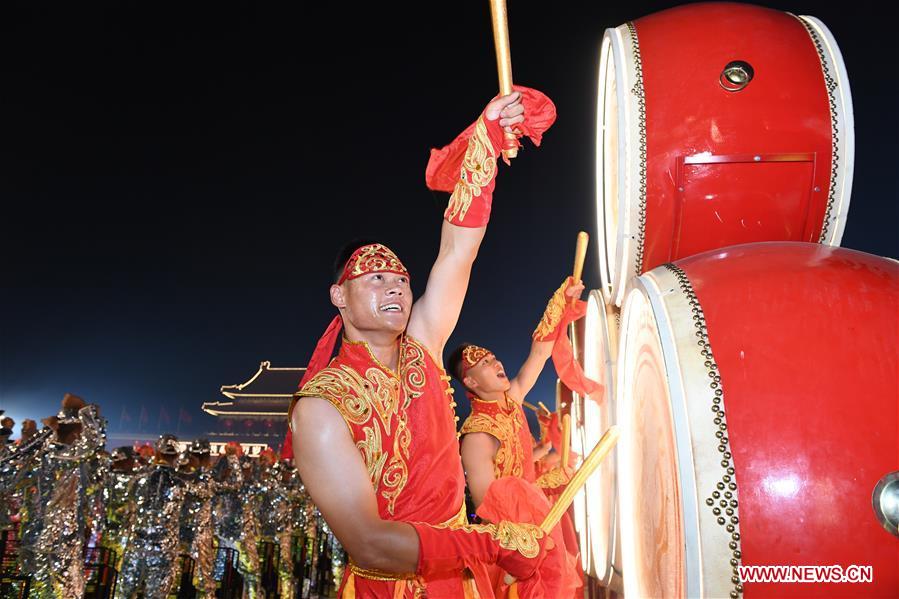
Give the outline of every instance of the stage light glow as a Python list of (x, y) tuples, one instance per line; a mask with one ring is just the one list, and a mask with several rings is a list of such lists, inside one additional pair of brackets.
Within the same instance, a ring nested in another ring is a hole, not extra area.
[(766, 491), (770, 495), (775, 495), (784, 498), (791, 498), (795, 497), (801, 485), (800, 478), (796, 475), (792, 473), (783, 476), (774, 476), (766, 477), (763, 481), (763, 485)]

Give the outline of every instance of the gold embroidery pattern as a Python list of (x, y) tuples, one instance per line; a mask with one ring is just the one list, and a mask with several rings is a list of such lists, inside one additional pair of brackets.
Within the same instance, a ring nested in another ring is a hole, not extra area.
[(405, 398), (398, 418), (397, 433), (394, 439), (392, 456), (382, 479), (385, 488), (381, 495), (388, 500), (388, 511), (393, 515), (396, 501), (408, 482), (408, 463), (411, 440), (411, 432), (407, 426), (406, 411), (413, 401), (423, 394), (426, 382), (424, 352), (421, 346), (407, 336), (401, 345), (400, 352), (400, 371)]
[(416, 399), (422, 395), (426, 384), (425, 363), (425, 355), (423, 347), (413, 340), (407, 337), (401, 349), (402, 371), (402, 383), (407, 396), (403, 407), (408, 407), (413, 399)]
[[(349, 423), (361, 426), (366, 439), (356, 442), (376, 492), (381, 485), (381, 495), (386, 499), (388, 512), (394, 514), (396, 501), (408, 482), (408, 464), (411, 441), (411, 432), (407, 424), (406, 412), (412, 401), (422, 395), (427, 382), (423, 348), (411, 339), (404, 338), (400, 348), (400, 368), (401, 380), (375, 367), (367, 369), (364, 378), (349, 366), (327, 367), (311, 379), (297, 395), (322, 397), (332, 403)], [(384, 453), (381, 429), (389, 437), (394, 430), (394, 416), (396, 420), (392, 449), (389, 455)], [(400, 385), (405, 396), (400, 406)]]
[(387, 510), (393, 515), (395, 508), (395, 503), (408, 481), (408, 468), (407, 464), (411, 435), (406, 425), (405, 418), (400, 421), (394, 441), (392, 456), (381, 480), (385, 488), (380, 494), (388, 501)]
[(494, 437), (501, 443), (494, 458), (494, 473), (496, 477), (510, 476), (521, 477), (523, 472), (522, 458), (523, 454), (519, 434), (521, 423), (515, 416), (503, 413), (492, 415), (477, 413), (470, 416), (465, 422), (461, 430), (461, 434), (480, 432), (486, 433)]
[(379, 581), (413, 581), (420, 582), (419, 578), (413, 573), (392, 573), (379, 570), (362, 568), (356, 565), (354, 562), (350, 561), (349, 567), (352, 574), (365, 579)]
[[(526, 558), (532, 559), (538, 556), (540, 551), (539, 539), (543, 538), (544, 534), (543, 530), (536, 524), (502, 521), (497, 524), (466, 524), (453, 529), (471, 533), (487, 534), (504, 549), (511, 551), (516, 551)], [(451, 528), (444, 523), (433, 527), (438, 529)]]
[(381, 244), (376, 243), (362, 247), (351, 257), (345, 269), (345, 279), (352, 279), (367, 273), (378, 272), (393, 272), (408, 275), (407, 269), (393, 251)]
[(481, 196), (481, 190), (494, 178), (496, 171), (496, 156), (482, 116), (478, 119), (471, 137), (461, 166), (460, 177), (450, 198), (445, 217), (450, 220), (458, 215), (460, 222), (464, 220), (473, 198)]
[(341, 366), (337, 368), (329, 367), (323, 369), (307, 382), (301, 390), (295, 394), (299, 397), (306, 396), (322, 397), (333, 404), (348, 422), (360, 425), (366, 423), (371, 417), (371, 404), (364, 399), (365, 379), (354, 370), (346, 366)]
[(376, 482), (380, 479), (387, 457), (382, 450), (382, 440), (379, 428), (375, 426), (363, 428), (366, 440), (357, 442), (356, 446), (362, 454), (371, 481), (376, 489)]
[(543, 489), (554, 489), (566, 485), (570, 480), (570, 476), (566, 473), (562, 467), (558, 466), (543, 474), (537, 479), (536, 484), (539, 487)]
[(566, 303), (565, 293), (567, 280), (556, 291), (550, 299), (541, 320), (533, 334), (534, 340), (543, 340), (557, 328), (562, 318)]

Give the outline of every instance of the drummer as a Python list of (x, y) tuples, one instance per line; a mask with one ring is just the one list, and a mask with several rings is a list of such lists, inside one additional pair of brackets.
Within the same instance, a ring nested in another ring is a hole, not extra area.
[(564, 308), (581, 295), (585, 285), (568, 278), (554, 294), (536, 331), (529, 355), (514, 378), (510, 380), (501, 361), (490, 350), (471, 344), (463, 344), (454, 350), (447, 361), (451, 374), (464, 386), (471, 403), (472, 412), (462, 426), (461, 454), (470, 493), (475, 506), (480, 506), (492, 482), (500, 477), (509, 476), (521, 477), (530, 483), (538, 483), (534, 462), (545, 456), (548, 450), (543, 444), (535, 450), (522, 405), (526, 397), (536, 382), (551, 354)]
[[(538, 479), (535, 470), (535, 459), (540, 459), (547, 451), (545, 445), (534, 451), (534, 444), (523, 409), (524, 398), (534, 385), (550, 356), (565, 319), (566, 308), (583, 292), (584, 284), (569, 277), (551, 298), (544, 315), (534, 334), (530, 354), (514, 379), (509, 379), (502, 364), (490, 350), (471, 344), (463, 344), (454, 350), (448, 360), (450, 372), (464, 386), (473, 410), (462, 426), (461, 454), (470, 494), (481, 518), (490, 521), (501, 519), (531, 520), (537, 525), (545, 516), (550, 504), (546, 496), (567, 485), (566, 469), (558, 468)], [(578, 551), (574, 535), (565, 531), (571, 525), (566, 521), (556, 530), (567, 551), (544, 563), (541, 572), (544, 594), (556, 597), (574, 597), (580, 590), (582, 577), (578, 569)], [(504, 572), (494, 567), (491, 574), (496, 597), (517, 597), (517, 589), (505, 583)], [(525, 514), (519, 506), (527, 506)]]

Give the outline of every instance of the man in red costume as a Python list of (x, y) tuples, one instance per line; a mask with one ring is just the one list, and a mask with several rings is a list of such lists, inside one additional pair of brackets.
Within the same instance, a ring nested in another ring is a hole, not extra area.
[[(536, 382), (560, 334), (564, 336), (563, 324), (571, 321), (580, 310), (580, 302), (575, 302), (585, 287), (569, 278), (554, 294), (534, 334), (530, 354), (514, 379), (509, 379), (502, 364), (491, 351), (475, 345), (465, 344), (456, 349), (448, 360), (451, 372), (466, 389), (473, 410), (461, 428), (462, 440), (461, 453), (470, 493), (481, 517), (490, 520), (498, 518), (522, 521), (529, 517), (538, 525), (549, 509), (551, 504), (537, 488), (543, 488), (550, 494), (566, 484), (568, 479), (549, 481), (547, 477), (537, 478), (532, 450), (533, 441), (522, 406), (526, 395)], [(558, 555), (544, 563), (542, 575), (544, 591), (553, 596), (574, 596), (581, 585), (581, 575), (577, 568), (577, 543), (571, 546), (568, 558)], [(498, 594), (508, 595), (512, 590), (495, 572), (492, 578)], [(505, 477), (518, 478), (524, 484), (496, 483)], [(521, 505), (529, 505), (527, 513), (521, 511)], [(560, 526), (558, 533), (561, 539), (565, 536)]]
[[(491, 101), (480, 118), (447, 148), (433, 151), (426, 175), (431, 189), (453, 189), (441, 234), (440, 249), (422, 297), (413, 302), (407, 269), (393, 252), (377, 242), (349, 248), (340, 258), (329, 298), (339, 313), (316, 347), (290, 415), (294, 460), (311, 497), (352, 561), (340, 589), (342, 597), (443, 597), (492, 596), (483, 564), (497, 563), (529, 585), (548, 543), (538, 526), (505, 522), (476, 527), (467, 524), (464, 509), (464, 481), (457, 438), (451, 388), (439, 357), (458, 319), (468, 284), (471, 268), (486, 229), (504, 129), (529, 136), (536, 143), (555, 118), (555, 110), (548, 98), (533, 90), (518, 87), (515, 93)], [(342, 326), (344, 336), (337, 356), (328, 362)]]

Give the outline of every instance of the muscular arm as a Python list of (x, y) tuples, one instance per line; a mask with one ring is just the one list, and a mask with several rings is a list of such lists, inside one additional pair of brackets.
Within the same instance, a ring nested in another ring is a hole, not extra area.
[(476, 507), (481, 504), (491, 483), (495, 480), (494, 469), (494, 458), (499, 448), (499, 441), (494, 437), (486, 433), (477, 432), (466, 434), (461, 443), (461, 455), (471, 496)]
[(307, 397), (299, 401), (292, 413), (293, 445), (295, 462), (309, 494), (335, 535), (357, 565), (363, 568), (398, 573), (415, 572), (418, 564), (419, 540), (414, 528), (408, 524), (382, 520), (379, 516), (375, 492), (361, 456), (348, 432), (345, 422), (336, 409), (324, 399)]
[(443, 347), (456, 325), (467, 290), (472, 266), (487, 227), (471, 228), (457, 226), (444, 221), (442, 225), (440, 251), (429, 276), (425, 292), (415, 304), (410, 319), (408, 330), (411, 335), (422, 342), (436, 356), (442, 355)]
[(509, 393), (514, 399), (520, 403), (531, 389), (532, 389), (552, 352), (553, 342), (549, 341), (544, 342), (538, 341), (533, 341), (530, 353), (525, 362), (516, 376), (510, 383)]
[[(428, 280), (426, 290), (413, 309), (408, 327), (409, 333), (423, 343), (436, 356), (440, 356), (446, 342), (456, 325), (467, 289), (472, 265), (486, 230), (486, 223), (481, 227), (457, 226), (445, 220), (442, 225), (440, 249)], [(514, 126), (525, 121), (520, 92), (493, 99), (485, 108), (484, 117), (488, 122), (498, 121), (499, 126), (510, 132)]]

